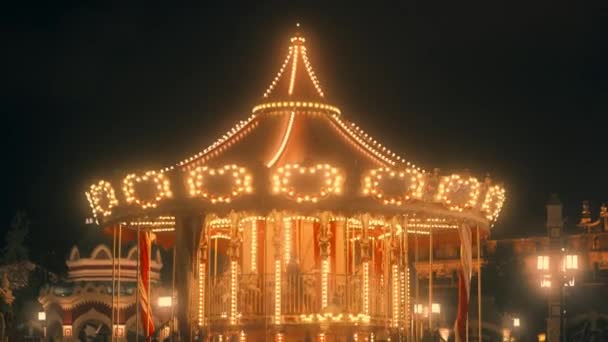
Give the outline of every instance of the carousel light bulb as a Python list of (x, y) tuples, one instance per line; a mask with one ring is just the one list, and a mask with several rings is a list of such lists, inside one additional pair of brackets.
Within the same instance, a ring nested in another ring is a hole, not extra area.
[(275, 262), (275, 281), (274, 288), (275, 296), (274, 300), (275, 304), (274, 317), (274, 325), (281, 325), (281, 261), (277, 259)]

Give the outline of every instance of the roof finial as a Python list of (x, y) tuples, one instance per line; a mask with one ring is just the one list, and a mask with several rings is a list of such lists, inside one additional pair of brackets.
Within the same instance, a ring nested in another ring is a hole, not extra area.
[(300, 23), (298, 22), (296, 22), (296, 28), (294, 36), (291, 39), (291, 43), (297, 45), (302, 45), (305, 41), (300, 32)]

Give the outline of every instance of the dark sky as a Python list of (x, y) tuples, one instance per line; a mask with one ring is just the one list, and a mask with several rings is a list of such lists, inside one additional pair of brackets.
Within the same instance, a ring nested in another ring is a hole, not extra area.
[(27, 7), (8, 7), (1, 9), (4, 28), (1, 101), (4, 186), (0, 211), (1, 228), (6, 228), (17, 209), (26, 210), (34, 223), (30, 241), (37, 259), (55, 250), (61, 257), (79, 237), (88, 208), (83, 192), (93, 180), (112, 173), (166, 166), (205, 147), (239, 119), (245, 119), (280, 65), (296, 22), (300, 21), (309, 43), (309, 53), (327, 97), (340, 106), (345, 117), (357, 123), (394, 150), (428, 169), (439, 167), (447, 172), (469, 168), (480, 177), (489, 171), (496, 180), (504, 182), (508, 198), (495, 234), (522, 234), (543, 229), (544, 207), (550, 192), (560, 193), (571, 223), (577, 219), (580, 200), (590, 199), (596, 207), (608, 197), (608, 161), (606, 147), (608, 96), (608, 11), (606, 5), (545, 1), (511, 2), (481, 1), (472, 3), (427, 1), (372, 7), (313, 5), (244, 5), (231, 1), (221, 8), (170, 6), (171, 2), (143, 7), (123, 7), (120, 2), (29, 3)]

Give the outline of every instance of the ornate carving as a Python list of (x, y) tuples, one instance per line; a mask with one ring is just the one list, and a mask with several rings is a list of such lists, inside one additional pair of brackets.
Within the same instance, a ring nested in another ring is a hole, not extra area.
[(320, 253), (323, 258), (328, 257), (331, 252), (330, 241), (332, 236), (329, 223), (329, 212), (324, 212), (319, 215), (320, 223), (320, 228), (318, 240), (320, 249)]
[(243, 238), (242, 233), (239, 229), (240, 222), (241, 218), (241, 214), (231, 211), (229, 215), (230, 222), (230, 243), (228, 251), (228, 254), (231, 260), (234, 261), (239, 259), (240, 248)]
[(396, 237), (397, 227), (399, 223), (397, 217), (392, 217), (390, 223), (391, 240), (390, 244), (391, 248), (390, 250), (391, 252), (391, 264), (399, 264), (400, 256), (399, 249), (400, 251), (399, 244), (399, 239)]
[(360, 220), (362, 224), (362, 237), (360, 241), (361, 249), (361, 258), (363, 262), (369, 261), (370, 257), (369, 248), (370, 244), (369, 237), (369, 226), (370, 216), (368, 212), (360, 216)]

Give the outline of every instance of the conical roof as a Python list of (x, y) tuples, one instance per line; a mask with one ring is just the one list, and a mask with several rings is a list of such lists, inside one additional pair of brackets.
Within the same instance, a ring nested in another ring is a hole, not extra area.
[[(268, 167), (289, 163), (300, 163), (313, 160), (332, 160), (346, 158), (351, 161), (362, 160), (376, 166), (394, 166), (402, 164), (411, 165), (367, 134), (356, 125), (340, 117), (341, 113), (339, 108), (326, 102), (325, 95), (307, 53), (305, 36), (297, 32), (290, 40), (287, 54), (275, 77), (264, 92), (260, 103), (253, 107), (252, 114), (247, 120), (241, 121), (232, 129), (203, 151), (180, 162), (177, 166), (197, 165), (224, 154), (230, 154), (230, 159), (236, 160), (258, 156), (258, 160)], [(243, 145), (242, 150), (233, 145)], [(246, 140), (237, 144), (242, 139)]]
[(290, 45), (285, 59), (275, 77), (266, 89), (263, 95), (263, 99), (276, 100), (322, 101), (325, 95), (322, 88), (316, 76), (307, 54), (306, 39), (297, 31), (295, 35), (290, 39)]

